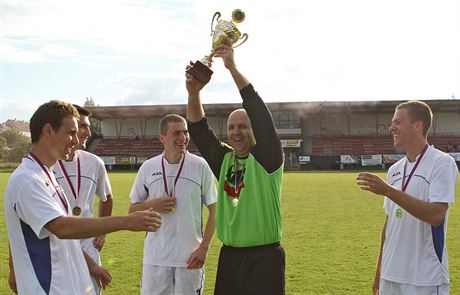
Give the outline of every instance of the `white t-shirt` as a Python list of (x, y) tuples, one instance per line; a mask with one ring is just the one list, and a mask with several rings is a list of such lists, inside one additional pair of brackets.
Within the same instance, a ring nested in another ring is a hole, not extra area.
[[(19, 294), (94, 294), (93, 287), (85, 260), (78, 240), (61, 240), (43, 227), (49, 222), (61, 216), (69, 215), (55, 190), (58, 189), (63, 199), (65, 196), (57, 183), (52, 172), (50, 172), (51, 182), (37, 162), (29, 158), (24, 158), (19, 166), (10, 177), (5, 191), (5, 210), (7, 222), (9, 242), (11, 251)], [(52, 182), (57, 186), (56, 189)]]
[[(204, 159), (187, 152), (185, 156), (183, 168), (175, 186), (174, 182), (181, 163), (169, 164), (165, 158), (164, 163), (167, 177), (168, 191), (173, 190), (176, 198), (176, 209), (174, 213), (162, 214), (162, 225), (158, 231), (147, 233), (144, 246), (144, 255), (143, 264), (177, 267), (185, 267), (187, 260), (193, 251), (198, 247), (202, 240), (202, 204), (207, 206), (216, 202), (217, 194), (213, 179), (213, 174)], [(159, 155), (144, 162), (139, 170), (130, 194), (131, 203), (139, 203), (151, 199), (167, 196), (164, 185), (162, 169), (162, 161), (163, 155)]]
[[(72, 160), (68, 161), (60, 161), (69, 177), (68, 181), (58, 162), (53, 169), (57, 180), (63, 189), (69, 201), (71, 209), (77, 206), (81, 208), (81, 212), (80, 216), (85, 217), (94, 217), (94, 204), (95, 194), (104, 203), (107, 199), (107, 195), (111, 193), (111, 188), (109, 179), (103, 161), (97, 156), (86, 151), (78, 150)], [(94, 247), (93, 242), (94, 238), (80, 240), (83, 249), (95, 262), (99, 263), (99, 251)], [(77, 159), (80, 159), (80, 191), (78, 194), (78, 163)], [(79, 197), (75, 198), (71, 188), (71, 186)], [(69, 186), (69, 180), (71, 184)]]
[[(388, 216), (381, 268), (381, 278), (390, 281), (418, 286), (434, 286), (449, 283), (448, 260), (446, 248), (447, 214), (444, 222), (438, 227), (434, 227), (427, 223), (414, 217), (385, 196), (384, 205), (385, 212)], [(458, 170), (455, 162), (452, 157), (436, 149), (430, 145), (414, 173), (406, 189), (406, 193), (415, 198), (428, 202), (454, 203), (454, 193)], [(407, 158), (403, 158), (388, 169), (387, 182), (397, 188), (401, 189), (405, 163), (408, 162), (406, 170), (405, 183), (416, 163), (409, 163)]]

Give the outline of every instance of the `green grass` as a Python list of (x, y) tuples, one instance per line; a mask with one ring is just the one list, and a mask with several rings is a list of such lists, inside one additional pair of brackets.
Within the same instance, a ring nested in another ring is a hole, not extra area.
[[(286, 294), (370, 294), (379, 246), (380, 232), (385, 218), (382, 207), (382, 198), (360, 190), (355, 184), (356, 172), (330, 173), (326, 172), (286, 173), (283, 184), (282, 207), (284, 232), (282, 243), (286, 252)], [(144, 233), (120, 232), (108, 235), (106, 244), (102, 254), (102, 260), (113, 276), (113, 281), (104, 294), (138, 294), (142, 263)], [(451, 277), (451, 294), (460, 294), (460, 251), (458, 251), (460, 236), (460, 222), (458, 205), (451, 206), (447, 239)], [(10, 294), (7, 282), (8, 268), (8, 258), (6, 228), (3, 206), (3, 195), (9, 173), (0, 173), (0, 238), (0, 294)], [(127, 213), (129, 205), (129, 192), (135, 176), (135, 173), (110, 173), (114, 194), (114, 215), (122, 215)], [(205, 294), (212, 294), (214, 285), (218, 252), (221, 244), (215, 237), (207, 258), (206, 269)], [(456, 199), (460, 202), (458, 189)]]

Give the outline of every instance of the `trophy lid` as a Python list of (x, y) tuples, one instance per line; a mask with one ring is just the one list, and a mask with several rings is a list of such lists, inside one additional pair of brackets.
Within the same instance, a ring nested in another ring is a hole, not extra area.
[(239, 9), (235, 9), (232, 13), (232, 19), (235, 23), (239, 23), (243, 22), (245, 18), (245, 14), (243, 10)]

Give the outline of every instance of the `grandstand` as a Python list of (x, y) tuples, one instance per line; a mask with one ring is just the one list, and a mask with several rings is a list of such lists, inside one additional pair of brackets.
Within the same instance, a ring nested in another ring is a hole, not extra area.
[[(348, 102), (304, 102), (266, 103), (272, 113), (286, 156), (285, 167), (290, 170), (309, 169), (337, 169), (341, 167), (341, 156), (367, 156), (380, 155), (380, 158), (400, 154), (393, 146), (393, 142), (389, 129), (395, 106), (403, 101), (352, 101)], [(158, 125), (160, 118), (169, 113), (174, 113), (186, 116), (186, 105), (151, 105), (149, 106), (123, 106), (87, 107), (93, 114), (93, 118), (101, 121), (101, 135), (90, 143), (89, 150), (102, 157), (110, 169), (126, 166), (135, 168), (147, 159), (160, 153), (163, 148), (158, 138)], [(429, 134), (429, 142), (444, 151), (457, 152), (460, 144), (460, 100), (435, 100), (427, 101), (434, 113), (434, 122)], [(242, 104), (205, 104), (204, 108), (210, 124), (217, 136), (226, 141), (226, 121), (229, 114), (236, 108), (240, 108)], [(188, 151), (200, 154), (192, 141)]]

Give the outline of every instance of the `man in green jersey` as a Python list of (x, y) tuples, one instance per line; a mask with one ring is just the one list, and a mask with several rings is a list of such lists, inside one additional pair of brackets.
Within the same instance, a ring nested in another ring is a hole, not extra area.
[(187, 113), (191, 137), (219, 181), (216, 220), (217, 235), (223, 244), (220, 254), (215, 289), (216, 295), (229, 294), (235, 295), (244, 294), (285, 294), (285, 255), (280, 243), (282, 232), (280, 208), (280, 197), (283, 169), (283, 151), (270, 112), (251, 84), (238, 70), (235, 64), (233, 50), (229, 42), (216, 47), (212, 56), (222, 58), (225, 66), (229, 71), (241, 94), (243, 101), (243, 109), (238, 109), (231, 113), (228, 119), (227, 136), (230, 146), (220, 141), (209, 127), (200, 99), (200, 91), (205, 86), (190, 74), (186, 72), (186, 86), (188, 93), (188, 108)]

